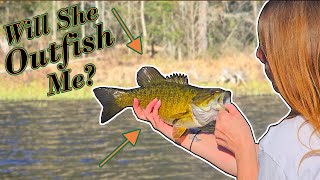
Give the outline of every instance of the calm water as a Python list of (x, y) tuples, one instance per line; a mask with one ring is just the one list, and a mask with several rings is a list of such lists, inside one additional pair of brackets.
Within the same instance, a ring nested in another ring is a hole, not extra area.
[[(149, 125), (136, 121), (130, 109), (126, 111), (107, 125), (101, 127), (98, 122), (100, 107), (95, 100), (66, 102), (54, 101), (0, 102), (0, 179), (127, 179), (217, 179), (230, 179), (204, 162), (192, 156), (186, 152), (176, 147), (151, 130)], [(272, 96), (260, 96), (258, 97), (243, 97), (234, 99), (252, 123), (256, 137), (260, 137), (269, 124), (280, 119), (288, 110), (278, 97)], [(141, 127), (141, 132), (138, 143), (135, 147), (128, 145), (102, 168), (98, 167), (99, 162), (124, 140), (121, 133)]]

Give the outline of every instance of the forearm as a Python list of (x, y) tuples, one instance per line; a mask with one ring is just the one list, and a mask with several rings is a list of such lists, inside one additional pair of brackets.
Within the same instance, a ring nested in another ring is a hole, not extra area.
[(258, 174), (258, 164), (257, 153), (256, 149), (257, 145), (253, 144), (252, 145), (248, 145), (245, 149), (246, 150), (241, 151), (241, 153), (235, 156), (237, 164), (237, 176), (238, 180), (257, 180)]
[[(229, 174), (236, 176), (237, 171), (237, 167), (235, 158), (233, 154), (229, 151), (226, 149), (222, 147), (217, 145), (214, 134), (208, 134), (200, 133), (202, 134), (197, 134), (195, 138), (194, 137), (195, 134), (190, 134), (189, 132), (181, 143), (181, 146), (185, 147), (185, 148), (190, 150), (190, 144), (191, 146), (191, 150), (194, 153), (207, 160), (222, 170), (228, 173)], [(191, 143), (192, 141), (193, 141), (192, 146)]]

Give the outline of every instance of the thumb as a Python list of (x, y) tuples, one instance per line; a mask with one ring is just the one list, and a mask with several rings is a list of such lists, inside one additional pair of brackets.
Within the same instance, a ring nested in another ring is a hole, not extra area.
[(237, 108), (234, 104), (227, 104), (226, 106), (225, 104), (225, 108), (229, 111), (230, 114), (235, 114), (233, 115), (240, 114), (241, 114)]

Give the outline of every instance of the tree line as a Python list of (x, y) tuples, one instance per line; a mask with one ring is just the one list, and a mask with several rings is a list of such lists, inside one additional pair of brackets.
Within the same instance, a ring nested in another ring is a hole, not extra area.
[[(227, 49), (234, 51), (243, 51), (256, 45), (256, 20), (260, 9), (264, 2), (260, 1), (114, 1), (116, 2), (108, 1), (57, 1), (37, 2), (23, 1), (19, 2), (15, 1), (0, 1), (1, 27), (5, 24), (31, 17), (35, 15), (47, 12), (50, 16), (52, 24), (56, 24), (56, 12), (61, 8), (75, 4), (79, 4), (81, 10), (96, 6), (99, 10), (99, 18), (96, 22), (103, 22), (105, 29), (110, 29), (117, 39), (117, 44), (126, 44), (128, 39), (111, 12), (111, 8), (116, 8), (120, 15), (121, 15), (134, 36), (142, 35), (143, 39), (144, 52), (152, 58), (157, 56), (173, 58), (178, 60), (199, 58), (204, 57), (217, 57)], [(40, 47), (45, 43), (54, 41), (64, 35), (53, 31), (50, 37), (45, 37), (38, 42)], [(93, 33), (93, 27), (86, 25), (75, 28), (84, 36)], [(0, 32), (1, 42), (6, 37), (2, 28)], [(34, 42), (29, 42), (25, 41), (22, 43), (34, 45)], [(0, 47), (6, 45), (0, 42)]]

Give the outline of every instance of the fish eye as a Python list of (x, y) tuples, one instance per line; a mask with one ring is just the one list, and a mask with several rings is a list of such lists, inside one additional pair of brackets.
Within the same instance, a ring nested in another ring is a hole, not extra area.
[(218, 89), (211, 89), (210, 91), (210, 95), (216, 95), (214, 94), (219, 93), (222, 92)]

